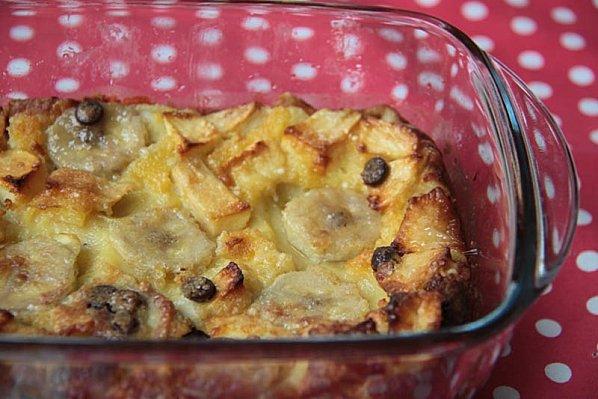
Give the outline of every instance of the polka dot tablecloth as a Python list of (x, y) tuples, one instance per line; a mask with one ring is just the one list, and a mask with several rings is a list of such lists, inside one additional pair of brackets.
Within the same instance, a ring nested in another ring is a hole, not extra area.
[[(598, 191), (593, 187), (598, 181), (598, 81), (598, 0), (498, 0), (494, 1), (416, 0), (365, 1), (361, 3), (386, 5), (420, 11), (445, 19), (469, 34), (479, 46), (510, 66), (547, 105), (564, 131), (576, 161), (582, 188), (578, 228), (571, 253), (556, 281), (524, 316), (515, 330), (513, 338), (501, 355), (494, 373), (477, 397), (500, 399), (533, 398), (598, 398), (598, 221)], [(110, 81), (126, 78), (146, 79), (150, 74), (144, 69), (130, 65), (121, 59), (98, 60)], [(18, 44), (30, 41), (39, 34), (24, 22), (36, 14), (24, 9), (12, 14), (23, 18), (23, 23), (10, 26), (3, 40)], [(166, 70), (183, 56), (174, 46), (166, 43), (151, 48), (152, 69), (160, 67)], [(10, 57), (1, 76), (12, 79), (28, 77), (37, 65), (22, 56)], [(152, 75), (150, 83), (153, 90), (175, 96), (183, 94), (174, 76), (178, 71), (174, 68), (172, 74)], [(197, 78), (205, 82), (217, 81), (236, 66), (206, 62), (198, 66)], [(314, 63), (301, 61), (290, 67), (298, 86), (326, 72)], [(272, 52), (258, 45), (243, 49), (243, 59), (256, 70), (271, 60)], [(55, 53), (67, 65), (71, 57), (83, 51), (77, 40), (67, 40), (47, 50)], [(85, 89), (79, 80), (65, 75), (51, 84), (57, 94), (68, 95)], [(273, 89), (272, 81), (256, 74), (240, 90), (266, 94)], [(225, 41), (221, 29), (210, 28), (199, 31), (200, 41), (206, 48)], [(258, 34), (269, 29), (268, 19), (256, 15), (243, 19), (243, 29)], [(346, 35), (339, 50), (348, 61), (362, 49), (358, 38)], [(341, 90), (346, 93), (355, 93), (363, 82), (357, 72), (340, 80)], [(24, 89), (1, 94), (20, 99), (35, 91), (35, 85), (48, 83), (22, 79)], [(177, 23), (165, 13), (151, 19), (152, 27), (166, 31)], [(395, 71), (405, 70), (407, 61), (400, 53), (389, 53), (385, 61)], [(84, 22), (79, 14), (66, 14), (57, 21), (66, 29), (78, 27)], [(315, 35), (311, 28), (299, 26), (292, 29), (292, 38), (299, 43)], [(392, 87), (392, 97), (399, 102), (410, 93), (406, 85)], [(116, 41), (127, 34), (127, 30), (116, 28), (102, 33)], [(217, 10), (204, 9), (198, 17), (207, 20), (218, 18)], [(388, 42), (401, 41), (394, 30), (380, 32)], [(422, 78), (435, 90), (443, 82), (426, 75)], [(115, 6), (110, 15), (125, 18), (128, 11)], [(436, 53), (421, 53), (417, 57), (435, 57)]]
[(598, 191), (596, 187), (598, 181), (598, 79), (598, 0), (515, 0), (489, 1), (417, 0), (388, 2), (384, 4), (420, 11), (439, 17), (455, 25), (470, 35), (481, 48), (491, 53), (513, 69), (547, 105), (564, 131), (574, 156), (581, 184), (581, 197), (577, 231), (571, 252), (555, 282), (525, 314), (515, 330), (513, 338), (501, 355), (491, 378), (477, 397), (499, 399), (538, 398), (598, 398)]

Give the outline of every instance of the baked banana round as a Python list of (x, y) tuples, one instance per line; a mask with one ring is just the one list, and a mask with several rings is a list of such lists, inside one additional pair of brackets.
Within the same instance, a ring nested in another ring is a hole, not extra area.
[(31, 306), (51, 304), (60, 300), (75, 288), (76, 272), (75, 261), (80, 249), (80, 243), (76, 236), (62, 234), (52, 238), (41, 237), (28, 239), (8, 246), (0, 251), (0, 308), (11, 310), (24, 310)]
[(139, 150), (147, 145), (147, 129), (138, 113), (134, 108), (115, 103), (101, 103), (96, 101), (92, 102), (81, 102), (78, 107), (67, 109), (47, 130), (47, 141), (48, 155), (56, 166), (83, 170), (103, 177), (110, 178), (122, 171), (131, 161), (137, 157)]
[(123, 258), (123, 264), (127, 271), (139, 278), (147, 278), (155, 271), (166, 270), (171, 272), (194, 271), (201, 266), (207, 266), (212, 258), (215, 245), (195, 223), (192, 219), (176, 209), (170, 208), (155, 208), (116, 220), (112, 227), (112, 240), (116, 249)]
[(338, 188), (321, 188), (311, 190), (295, 198), (288, 202), (283, 212), (283, 222), (288, 241), (299, 251), (312, 261), (344, 261), (354, 257), (373, 244), (379, 236), (380, 230), (380, 215), (369, 207), (367, 200), (364, 196), (351, 190)]

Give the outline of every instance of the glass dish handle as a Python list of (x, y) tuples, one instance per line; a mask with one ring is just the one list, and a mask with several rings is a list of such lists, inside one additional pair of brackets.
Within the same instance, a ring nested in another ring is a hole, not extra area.
[(563, 134), (554, 117), (544, 105), (516, 75), (499, 61), (493, 60), (513, 96), (517, 115), (526, 146), (530, 168), (534, 182), (534, 194), (537, 212), (536, 217), (539, 232), (537, 239), (538, 254), (535, 267), (535, 288), (542, 289), (551, 283), (568, 253), (576, 226), (578, 209), (578, 180), (572, 156)]

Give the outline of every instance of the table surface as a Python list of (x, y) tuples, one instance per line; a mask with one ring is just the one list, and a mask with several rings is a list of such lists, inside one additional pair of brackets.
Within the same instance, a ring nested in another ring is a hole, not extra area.
[(480, 47), (493, 54), (513, 69), (545, 103), (560, 123), (573, 152), (581, 184), (581, 208), (578, 220), (578, 226), (571, 252), (554, 284), (523, 317), (516, 328), (510, 344), (502, 354), (491, 378), (477, 397), (499, 399), (534, 398), (598, 398), (598, 219), (598, 190), (591, 189), (598, 181), (598, 170), (595, 163), (598, 159), (598, 18), (598, 0), (496, 0), (492, 1), (436, 0), (391, 0), (386, 2), (372, 1), (367, 3), (390, 5), (427, 13), (441, 18), (455, 25), (474, 38)]

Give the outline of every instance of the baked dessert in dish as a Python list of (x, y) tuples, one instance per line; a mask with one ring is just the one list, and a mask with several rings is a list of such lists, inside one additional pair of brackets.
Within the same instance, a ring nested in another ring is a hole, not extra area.
[(120, 101), (109, 98), (12, 100), (0, 113), (0, 192), (2, 203), (0, 231), (0, 333), (154, 339), (200, 337), (256, 338), (343, 334), (375, 334), (431, 330), (470, 319), (470, 275), (459, 220), (453, 205), (440, 153), (432, 141), (386, 106), (363, 109), (318, 110), (287, 93), (272, 106), (251, 103), (211, 113), (152, 104), (139, 99)]

